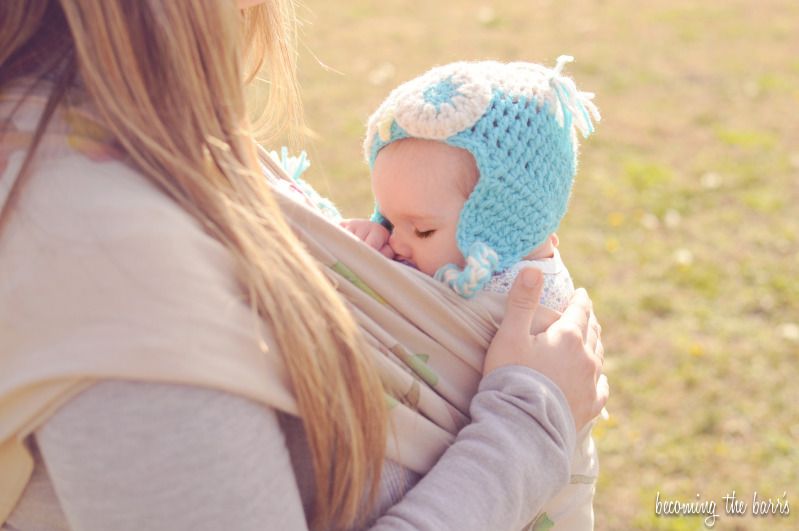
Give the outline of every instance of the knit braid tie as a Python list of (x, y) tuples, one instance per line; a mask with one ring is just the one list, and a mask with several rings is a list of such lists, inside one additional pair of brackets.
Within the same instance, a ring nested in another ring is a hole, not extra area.
[(466, 259), (466, 265), (462, 271), (453, 264), (448, 264), (439, 269), (435, 275), (436, 279), (445, 283), (461, 296), (468, 299), (474, 297), (491, 278), (498, 265), (498, 254), (487, 245), (481, 242), (475, 242), (470, 246), (468, 255)]

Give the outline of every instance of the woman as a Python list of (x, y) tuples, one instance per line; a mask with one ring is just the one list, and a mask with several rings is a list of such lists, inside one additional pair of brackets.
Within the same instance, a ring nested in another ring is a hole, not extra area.
[(0, 209), (0, 443), (0, 516), (11, 529), (323, 529), (370, 525), (375, 529), (519, 529), (566, 479), (576, 429), (598, 413), (607, 398), (607, 382), (599, 376), (603, 352), (588, 298), (582, 291), (561, 318), (534, 337), (529, 334), (541, 282), (533, 272), (512, 290), (507, 315), (487, 354), (483, 380), (470, 410), (472, 421), (423, 480), (385, 456), (388, 428), (381, 384), (347, 309), (288, 228), (257, 168), (240, 80), (252, 77), (264, 58), (270, 70), (270, 95), (264, 114), (266, 126), (300, 124), (291, 35), (293, 17), (289, 3), (203, 1), (35, 0), (0, 3)]

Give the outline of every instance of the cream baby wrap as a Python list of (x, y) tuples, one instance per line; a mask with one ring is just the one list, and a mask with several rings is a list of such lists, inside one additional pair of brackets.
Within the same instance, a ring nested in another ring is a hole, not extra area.
[[(79, 392), (102, 378), (172, 382), (210, 387), (244, 396), (288, 413), (297, 412), (286, 373), (267, 327), (257, 322), (235, 287), (232, 262), (222, 246), (203, 232), (198, 224), (139, 174), (118, 160), (107, 134), (92, 116), (77, 109), (59, 109), (42, 143), (31, 177), (0, 238), (0, 475), (0, 524), (9, 516), (28, 481), (33, 467), (28, 438), (55, 410)], [(348, 304), (366, 338), (390, 397), (392, 429), (387, 443), (389, 457), (420, 474), (428, 471), (468, 421), (468, 406), (480, 380), (483, 355), (500, 322), (505, 302), (503, 294), (485, 293), (468, 302), (442, 284), (410, 268), (390, 261), (354, 238), (309, 207), (276, 192), (276, 198), (294, 231)], [(0, 153), (0, 184), (8, 183), (19, 167), (45, 98), (32, 93), (7, 125)], [(193, 280), (179, 273), (164, 279), (145, 276), (148, 268), (174, 252), (175, 241), (201, 248), (208, 261), (192, 265)], [(115, 257), (111, 268), (104, 243), (119, 236), (150, 235), (144, 257), (135, 246)], [(146, 286), (130, 286), (124, 271), (128, 259), (142, 272)], [(8, 116), (10, 107), (19, 101), (19, 93), (5, 91), (0, 97), (0, 117)], [(142, 288), (164, 296), (169, 304), (146, 302), (129, 295)], [(98, 290), (76, 292), (70, 280), (89, 276)], [(191, 327), (191, 337), (172, 337), (171, 327), (157, 326), (163, 322)], [(133, 223), (118, 212), (148, 212)], [(536, 320), (553, 320), (555, 313), (542, 309)], [(88, 200), (71, 207), (69, 192)], [(42, 227), (54, 229), (45, 239), (36, 239)], [(282, 172), (273, 162), (264, 161), (274, 174)], [(220, 307), (226, 309), (225, 323), (218, 323)], [(198, 292), (207, 304), (191, 304)], [(0, 205), (6, 200), (7, 189), (0, 189)], [(163, 241), (149, 241), (166, 229)], [(41, 254), (42, 261), (20, 261)], [(186, 315), (173, 309), (192, 308)], [(106, 194), (93, 201), (92, 192)], [(197, 326), (205, 321), (219, 326)]]

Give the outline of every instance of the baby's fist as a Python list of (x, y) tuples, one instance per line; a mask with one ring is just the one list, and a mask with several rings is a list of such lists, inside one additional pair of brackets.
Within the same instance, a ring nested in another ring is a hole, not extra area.
[(390, 235), (389, 231), (383, 225), (364, 219), (349, 219), (341, 222), (341, 226), (346, 229), (368, 245), (390, 259), (394, 259), (394, 253), (388, 243)]

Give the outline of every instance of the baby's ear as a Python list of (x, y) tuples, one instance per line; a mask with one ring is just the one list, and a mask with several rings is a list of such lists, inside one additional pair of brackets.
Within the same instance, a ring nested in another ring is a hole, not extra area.
[(550, 240), (552, 244), (555, 248), (557, 248), (559, 244), (559, 239), (556, 233), (552, 233), (550, 236)]

